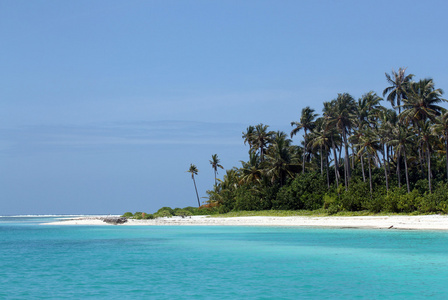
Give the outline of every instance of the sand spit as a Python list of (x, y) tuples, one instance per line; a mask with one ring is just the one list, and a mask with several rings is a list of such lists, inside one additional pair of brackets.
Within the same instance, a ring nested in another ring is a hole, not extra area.
[[(150, 220), (129, 220), (125, 223), (117, 226), (176, 226), (180, 225), (193, 226), (282, 226), (291, 227), (298, 226), (321, 227), (352, 228), (402, 229), (439, 230), (448, 230), (448, 216), (434, 215), (423, 215), (421, 216), (364, 216), (342, 217), (331, 216), (329, 217), (307, 217), (303, 216), (285, 217), (265, 217), (259, 216), (245, 217), (220, 218), (204, 216), (161, 218)], [(114, 226), (104, 222), (104, 216), (100, 217), (83, 217), (42, 224), (45, 225), (105, 225)]]

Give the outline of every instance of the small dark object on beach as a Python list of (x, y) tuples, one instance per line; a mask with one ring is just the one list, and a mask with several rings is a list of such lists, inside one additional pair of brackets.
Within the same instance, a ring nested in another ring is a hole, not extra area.
[(121, 217), (107, 217), (103, 219), (103, 222), (107, 222), (106, 223), (115, 225), (122, 224), (127, 222), (127, 218)]

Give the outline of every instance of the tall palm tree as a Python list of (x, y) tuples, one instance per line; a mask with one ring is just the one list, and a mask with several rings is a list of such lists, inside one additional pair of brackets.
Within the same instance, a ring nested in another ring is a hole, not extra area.
[(333, 112), (328, 122), (330, 126), (336, 127), (339, 131), (341, 133), (345, 149), (344, 168), (344, 172), (345, 184), (347, 190), (348, 188), (348, 183), (351, 176), (351, 172), (349, 163), (348, 142), (348, 135), (351, 128), (353, 124), (353, 120), (355, 115), (355, 103), (353, 98), (349, 93), (338, 94), (337, 99), (332, 101), (333, 107)]
[(193, 180), (196, 193), (198, 202), (198, 207), (200, 207), (200, 202), (196, 185), (194, 176), (199, 174), (197, 173), (199, 172), (197, 168), (194, 164), (190, 164), (190, 167), (188, 171), (187, 172), (191, 173), (192, 180)]
[(421, 142), (421, 143), (426, 154), (427, 164), (427, 169), (428, 179), (429, 191), (431, 194), (432, 190), (432, 186), (431, 181), (432, 177), (431, 168), (431, 155), (433, 151), (433, 149), (432, 145), (436, 143), (431, 126), (432, 125), (429, 120), (428, 120), (421, 125), (420, 124), (421, 132), (420, 136)]
[(336, 186), (339, 186), (339, 177), (340, 179), (338, 158), (336, 150), (339, 143), (339, 137), (337, 133), (336, 134), (336, 129), (332, 122), (333, 119), (336, 118), (334, 106), (335, 104), (335, 99), (330, 102), (324, 102), (323, 115), (325, 119), (325, 127), (329, 132), (330, 136), (331, 148), (333, 151), (333, 155), (335, 171)]
[(303, 129), (304, 131), (304, 149), (303, 154), (302, 169), (302, 173), (306, 172), (305, 171), (305, 159), (307, 151), (307, 132), (308, 130), (312, 130), (315, 126), (315, 124), (314, 120), (317, 115), (318, 114), (314, 114), (315, 109), (311, 109), (308, 105), (307, 107), (303, 108), (301, 114), (300, 121), (298, 122), (291, 122), (291, 126), (296, 126), (291, 132), (291, 138), (301, 130)]
[(311, 148), (320, 148), (321, 164), (321, 175), (323, 172), (323, 160), (325, 160), (326, 166), (327, 185), (330, 189), (329, 174), (329, 167), (328, 158), (330, 150), (332, 146), (331, 139), (334, 134), (334, 130), (332, 130), (326, 125), (326, 121), (324, 117), (316, 119), (316, 127), (313, 134), (310, 138), (309, 144), (311, 145)]
[(432, 131), (440, 136), (442, 136), (445, 143), (445, 149), (446, 169), (447, 183), (448, 181), (448, 110), (444, 109), (441, 115), (439, 116), (435, 119), (436, 123), (432, 125)]
[(218, 163), (220, 163), (220, 159), (219, 159), (217, 154), (213, 154), (212, 156), (212, 160), (209, 161), (214, 171), (215, 183), (216, 186), (217, 182), (217, 177), (216, 177), (218, 170), (218, 168), (224, 169), (224, 167), (223, 166)]
[[(400, 120), (408, 125), (412, 124), (417, 131), (420, 144), (423, 140), (421, 136), (422, 132), (421, 126), (425, 124), (428, 119), (434, 122), (436, 117), (441, 114), (443, 108), (437, 104), (446, 101), (445, 99), (441, 98), (443, 91), (442, 89), (435, 89), (433, 79), (424, 79), (417, 82), (413, 82), (408, 85), (407, 98), (403, 100), (403, 104), (400, 106), (405, 109), (399, 116)], [(423, 144), (418, 149), (420, 166), (422, 173), (424, 167), (423, 148)]]
[(401, 112), (400, 104), (401, 106), (401, 100), (406, 98), (406, 94), (407, 86), (413, 78), (414, 74), (405, 75), (406, 68), (399, 68), (398, 72), (392, 71), (392, 76), (386, 73), (385, 73), (388, 83), (392, 85), (383, 90), (383, 97), (388, 93), (387, 99), (395, 109), (397, 106), (400, 114)]

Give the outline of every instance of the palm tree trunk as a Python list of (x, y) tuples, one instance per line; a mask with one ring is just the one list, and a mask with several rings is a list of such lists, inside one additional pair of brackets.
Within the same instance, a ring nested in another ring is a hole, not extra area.
[(428, 147), (427, 153), (428, 167), (428, 180), (429, 188), (429, 192), (432, 193), (431, 176), (432, 178), (431, 173), (431, 155), (429, 147), (429, 145), (427, 145)]
[(323, 156), (322, 145), (320, 145), (320, 149), (321, 163), (321, 175), (323, 175)]
[(387, 167), (385, 159), (386, 159), (385, 155), (383, 155), (384, 173), (385, 172), (386, 188), (387, 192), (389, 190), (389, 186), (388, 177)]
[(369, 180), (370, 188), (370, 192), (372, 195), (372, 190), (373, 190), (372, 186), (372, 182), (371, 167), (371, 157), (372, 156), (368, 155), (368, 159), (369, 171)]
[(215, 185), (216, 187), (217, 183), (217, 175), (216, 177), (217, 173), (216, 175), (217, 171), (215, 167), (214, 171)]
[(351, 168), (354, 169), (355, 167), (355, 157), (354, 153), (355, 153), (354, 149), (354, 145), (352, 143), (351, 147), (352, 153), (352, 164)]
[(327, 183), (328, 189), (330, 189), (330, 185), (329, 172), (329, 166), (328, 157), (328, 153), (326, 153), (326, 171)]
[(306, 173), (305, 172), (305, 164), (306, 152), (307, 144), (306, 146), (307, 131), (305, 127), (304, 132), (305, 130), (304, 139), (304, 147), (303, 152), (302, 169), (302, 174)]
[(339, 149), (338, 162), (342, 161), (341, 160), (342, 154), (342, 149), (343, 149), (341, 144), (341, 147)]
[(419, 150), (418, 148), (419, 160), (420, 170), (423, 175), (424, 173), (423, 158), (423, 154), (422, 145), (423, 144), (419, 143)]
[(365, 175), (364, 164), (363, 159), (363, 155), (361, 155), (361, 165), (363, 178), (363, 182), (367, 181), (366, 180)]
[(408, 173), (408, 169), (407, 160), (406, 151), (404, 148), (404, 155), (405, 171), (407, 187), (407, 192), (410, 193), (410, 189)]
[(387, 158), (387, 171), (390, 176), (390, 148), (387, 144), (386, 146)]
[(336, 148), (334, 142), (333, 137), (331, 137), (332, 146), (333, 150), (334, 159), (335, 163), (335, 173), (336, 181), (336, 185), (339, 186), (339, 182), (338, 178), (339, 176), (337, 156)]
[(445, 138), (446, 154), (446, 162), (447, 178), (447, 183), (448, 181), (448, 132), (445, 133)]
[[(397, 175), (398, 183), (398, 187), (401, 188), (401, 181), (400, 166), (401, 150), (400, 150), (398, 151), (397, 152)], [(406, 158), (405, 161), (406, 163)]]
[(345, 181), (346, 191), (348, 188), (348, 182), (350, 178), (350, 167), (348, 159), (349, 159), (348, 150), (348, 146), (346, 134), (345, 128), (343, 131), (343, 135), (345, 152), (344, 164), (345, 170)]
[(198, 203), (198, 207), (200, 207), (200, 205), (201, 207), (200, 202), (197, 189), (194, 177), (192, 175), (192, 177), (194, 184), (197, 197)]

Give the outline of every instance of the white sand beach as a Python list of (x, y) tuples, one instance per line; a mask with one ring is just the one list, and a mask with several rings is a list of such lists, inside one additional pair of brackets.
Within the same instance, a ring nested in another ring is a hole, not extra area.
[[(281, 226), (292, 227), (297, 226), (320, 227), (351, 228), (403, 229), (422, 230), (448, 230), (448, 216), (442, 215), (400, 216), (363, 216), (341, 217), (337, 216), (321, 217), (308, 217), (304, 216), (282, 217), (267, 217), (263, 216), (243, 217), (235, 217), (229, 218), (202, 216), (161, 218), (150, 220), (129, 220), (125, 223), (117, 226), (171, 226), (175, 225), (198, 226)], [(45, 225), (101, 225), (112, 226), (102, 220), (106, 217), (83, 217), (42, 224)]]

